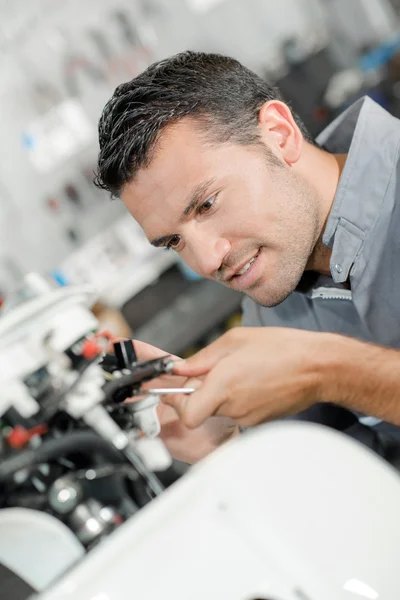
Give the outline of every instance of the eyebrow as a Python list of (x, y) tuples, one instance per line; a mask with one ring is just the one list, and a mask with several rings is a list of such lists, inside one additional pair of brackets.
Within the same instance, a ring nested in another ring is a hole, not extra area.
[[(195, 210), (197, 206), (203, 198), (207, 191), (215, 182), (215, 178), (210, 178), (210, 179), (197, 185), (192, 192), (189, 198), (189, 200), (180, 217), (179, 222), (180, 223), (184, 222), (191, 213)], [(162, 246), (172, 238), (175, 234), (170, 234), (155, 239), (150, 242), (152, 246), (158, 247)]]
[(207, 191), (215, 182), (215, 178), (210, 178), (210, 179), (197, 185), (193, 191), (190, 197), (189, 201), (187, 205), (183, 211), (180, 220), (180, 222), (184, 221), (196, 208), (199, 203), (203, 198)]

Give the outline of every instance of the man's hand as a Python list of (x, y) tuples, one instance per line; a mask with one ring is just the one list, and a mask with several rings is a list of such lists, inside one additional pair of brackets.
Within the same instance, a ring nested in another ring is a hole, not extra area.
[(186, 427), (173, 407), (169, 406), (162, 402), (158, 408), (158, 413), (161, 425), (160, 437), (164, 442), (171, 455), (176, 459), (192, 464), (197, 462), (209, 454), (219, 446), (226, 441), (239, 433), (239, 430), (235, 422), (228, 418), (220, 417), (212, 417), (206, 420), (201, 426), (194, 428), (190, 428)]
[[(171, 454), (176, 459), (191, 463), (196, 462), (204, 457), (229, 438), (238, 433), (238, 429), (235, 423), (230, 419), (215, 417), (209, 419), (198, 428), (190, 429), (180, 420), (179, 416), (174, 408), (161, 402), (157, 410), (161, 426), (160, 436)], [(202, 383), (200, 378), (192, 378), (184, 376), (170, 375), (163, 375), (144, 384), (143, 388), (192, 387), (198, 388)], [(134, 340), (135, 350), (139, 360), (149, 360), (168, 355), (168, 353), (147, 343)], [(179, 360), (177, 356), (171, 355), (175, 359)]]
[[(165, 356), (171, 356), (172, 359), (176, 360), (180, 360), (178, 356), (168, 354), (168, 353), (156, 347), (141, 341), (134, 340), (134, 345), (136, 354), (139, 360), (143, 361), (146, 360), (151, 360)], [(159, 388), (180, 387), (184, 387), (188, 379), (186, 376), (169, 375), (165, 374), (144, 384), (142, 388)]]
[(297, 413), (318, 401), (319, 367), (319, 357), (329, 343), (329, 334), (315, 333), (285, 328), (234, 328), (215, 342), (186, 361), (178, 362), (175, 367), (175, 374), (190, 377), (203, 377), (203, 383), (194, 394), (186, 396), (173, 396), (165, 397), (164, 402), (174, 407), (187, 427), (198, 427), (213, 414), (232, 418), (241, 425), (248, 426), (270, 420), (277, 417)]
[[(164, 408), (160, 408), (163, 422), (167, 427), (172, 420), (174, 429), (184, 426), (183, 435), (170, 438), (178, 444), (181, 438), (180, 449), (192, 453), (197, 443), (201, 452), (190, 460), (197, 460), (236, 432), (233, 423), (252, 425), (278, 417), (299, 412), (316, 402), (336, 403), (347, 408), (378, 417), (400, 426), (400, 352), (336, 334), (311, 332), (281, 328), (236, 328), (187, 361), (176, 362), (175, 371), (178, 376), (196, 378), (197, 391), (189, 396), (164, 396)], [(230, 420), (222, 424), (209, 419), (210, 415), (226, 416)], [(166, 403), (175, 409), (176, 413), (166, 412)], [(202, 443), (191, 433), (200, 432)], [(205, 429), (187, 430), (200, 427), (203, 422)], [(174, 417), (177, 413), (181, 417), (181, 423)], [(171, 453), (178, 457), (172, 447)], [(148, 358), (156, 357), (147, 353)]]

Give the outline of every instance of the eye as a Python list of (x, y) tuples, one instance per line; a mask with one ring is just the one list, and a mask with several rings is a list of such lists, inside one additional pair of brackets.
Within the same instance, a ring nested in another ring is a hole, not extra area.
[(173, 235), (165, 247), (166, 250), (173, 250), (177, 248), (178, 247), (181, 240), (181, 237), (178, 235)]
[(212, 208), (214, 204), (216, 197), (217, 196), (213, 196), (201, 204), (198, 208), (198, 213), (201, 215), (206, 213), (210, 211)]

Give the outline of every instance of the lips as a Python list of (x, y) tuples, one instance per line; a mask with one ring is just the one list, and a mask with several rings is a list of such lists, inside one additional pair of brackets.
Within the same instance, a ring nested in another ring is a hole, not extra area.
[(236, 273), (237, 276), (243, 275), (250, 267), (251, 265), (255, 261), (256, 257), (253, 257), (241, 270)]
[(254, 262), (258, 256), (259, 252), (258, 250), (257, 254), (237, 268), (235, 270), (229, 277), (228, 279), (233, 279), (234, 277), (238, 277), (244, 275), (248, 270)]

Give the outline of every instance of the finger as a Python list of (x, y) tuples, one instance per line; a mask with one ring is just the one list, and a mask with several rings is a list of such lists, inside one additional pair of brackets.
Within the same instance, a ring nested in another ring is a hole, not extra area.
[(204, 381), (202, 386), (191, 395), (172, 395), (164, 398), (163, 402), (171, 406), (175, 409), (183, 423), (189, 428), (193, 429), (203, 424), (206, 419), (216, 413), (219, 407), (225, 400), (224, 388), (221, 384), (221, 378), (213, 372)]
[(145, 382), (141, 384), (141, 389), (146, 390), (150, 389), (163, 388), (179, 388), (184, 387), (187, 378), (175, 375), (170, 375), (166, 374)]
[(233, 350), (232, 342), (228, 335), (223, 335), (213, 343), (198, 352), (198, 353), (186, 360), (180, 360), (174, 364), (174, 373), (190, 377), (198, 377), (206, 374), (223, 358)]
[[(164, 356), (168, 356), (168, 353), (152, 345), (142, 341), (137, 340), (133, 340), (135, 351), (139, 360), (150, 360)], [(174, 355), (171, 355), (173, 359), (178, 360), (180, 358)]]
[[(173, 408), (176, 415), (177, 411), (176, 406), (180, 407), (180, 412), (182, 413), (184, 409), (184, 403), (188, 396), (184, 394), (173, 394), (171, 395), (167, 395), (161, 396), (162, 404), (166, 405)], [(182, 378), (183, 382), (181, 387), (185, 387), (194, 388), (195, 390), (199, 389), (202, 385), (202, 380), (195, 378)], [(175, 380), (180, 379), (177, 375), (172, 375)], [(178, 387), (176, 386), (170, 386), (173, 387)], [(178, 417), (180, 414), (178, 412)]]

